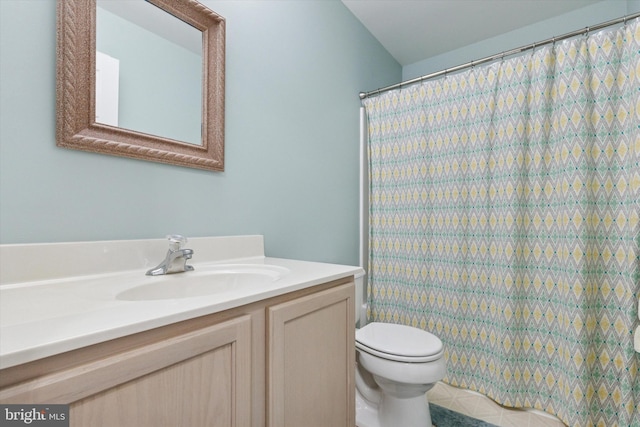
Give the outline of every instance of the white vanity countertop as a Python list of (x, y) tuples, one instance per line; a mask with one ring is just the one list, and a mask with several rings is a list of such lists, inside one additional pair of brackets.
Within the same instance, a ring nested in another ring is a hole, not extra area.
[[(7, 284), (0, 286), (0, 369), (17, 365), (94, 344), (193, 318), (218, 312), (334, 280), (363, 273), (360, 267), (255, 256), (246, 258), (189, 264), (195, 266), (195, 271), (164, 276), (146, 276), (144, 269)], [(231, 263), (237, 265), (247, 264), (254, 265), (259, 264), (289, 271), (276, 280), (256, 286), (241, 286), (213, 294), (194, 297), (131, 301), (118, 298), (118, 294), (136, 286), (152, 284), (160, 278), (167, 280), (186, 280), (189, 275), (215, 265)]]

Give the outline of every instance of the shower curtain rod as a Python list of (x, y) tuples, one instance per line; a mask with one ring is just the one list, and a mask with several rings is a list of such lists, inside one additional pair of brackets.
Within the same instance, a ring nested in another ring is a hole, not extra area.
[(496, 60), (508, 56), (516, 54), (542, 46), (584, 34), (602, 29), (616, 24), (625, 23), (630, 20), (640, 17), (640, 13), (635, 13), (629, 15), (584, 28), (538, 42), (523, 46), (477, 60), (466, 63), (402, 82), (368, 92), (361, 92), (359, 96), (361, 100), (380, 93), (399, 88), (458, 71)]

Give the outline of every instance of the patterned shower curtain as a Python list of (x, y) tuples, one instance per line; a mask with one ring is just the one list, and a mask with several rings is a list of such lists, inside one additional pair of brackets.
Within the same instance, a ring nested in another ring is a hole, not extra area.
[(444, 341), (448, 371), (444, 382), (484, 393), (504, 406), (537, 408), (555, 415), (571, 426), (640, 426), (640, 355), (633, 350), (633, 330), (638, 324), (638, 300), (640, 293), (640, 22), (634, 19), (623, 28), (572, 39), (490, 65), (378, 95), (364, 101), (369, 122), (370, 208), (369, 313), (371, 320), (406, 324), (432, 331)]

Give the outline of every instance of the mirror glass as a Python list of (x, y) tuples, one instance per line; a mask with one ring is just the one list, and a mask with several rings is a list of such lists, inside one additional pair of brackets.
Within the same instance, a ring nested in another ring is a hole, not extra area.
[(96, 17), (96, 122), (164, 137), (198, 145), (202, 144), (201, 126), (202, 120), (202, 32), (152, 4), (142, 0), (97, 0)]
[(151, 161), (213, 171), (224, 171), (225, 65), (225, 19), (196, 0), (57, 0), (56, 143), (59, 147)]

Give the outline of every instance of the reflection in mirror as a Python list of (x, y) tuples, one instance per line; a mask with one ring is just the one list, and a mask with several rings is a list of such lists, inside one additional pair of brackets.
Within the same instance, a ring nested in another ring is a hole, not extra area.
[[(224, 171), (224, 102), (225, 22), (223, 18), (195, 0), (97, 0), (57, 0), (57, 31), (56, 144), (61, 147), (140, 159), (208, 170)], [(188, 34), (177, 41), (152, 27), (162, 28), (172, 35)], [(124, 12), (117, 6), (141, 8), (137, 13)]]
[(195, 144), (201, 145), (202, 67), (202, 32), (145, 1), (98, 0), (96, 16), (96, 121), (102, 123)]

